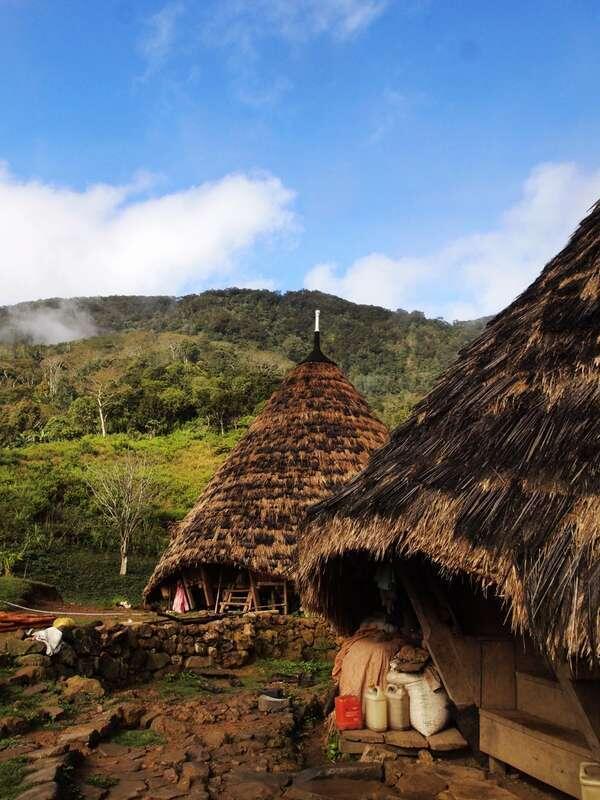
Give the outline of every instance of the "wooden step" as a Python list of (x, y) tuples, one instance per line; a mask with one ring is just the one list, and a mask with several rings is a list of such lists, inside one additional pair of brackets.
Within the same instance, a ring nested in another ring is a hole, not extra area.
[(340, 733), (341, 749), (344, 753), (360, 754), (367, 746), (375, 744), (384, 744), (390, 749), (402, 754), (415, 754), (422, 749), (431, 749), (435, 752), (445, 752), (458, 751), (468, 747), (468, 744), (456, 728), (449, 728), (439, 733), (427, 738), (412, 728), (404, 731), (397, 731), (375, 732), (368, 729), (344, 731)]
[(519, 710), (502, 710), (480, 709), (480, 750), (502, 762), (509, 764), (519, 770), (574, 797), (580, 797), (579, 774), (579, 762), (594, 760), (582, 734), (574, 730), (561, 726)]

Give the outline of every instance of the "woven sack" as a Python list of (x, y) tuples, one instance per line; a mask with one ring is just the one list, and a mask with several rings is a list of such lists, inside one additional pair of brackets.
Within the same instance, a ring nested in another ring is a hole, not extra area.
[(410, 700), (410, 718), (411, 726), (426, 738), (446, 728), (450, 721), (450, 712), (448, 695), (442, 685), (428, 679), (425, 674), (405, 673), (390, 671), (387, 676), (387, 683), (404, 686), (408, 692)]

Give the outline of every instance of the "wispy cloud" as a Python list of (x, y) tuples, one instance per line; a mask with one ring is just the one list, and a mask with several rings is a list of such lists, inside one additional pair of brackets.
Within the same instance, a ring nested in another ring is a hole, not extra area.
[(115, 294), (181, 293), (216, 285), (263, 283), (254, 271), (248, 277), (245, 266), (258, 244), (294, 230), (295, 222), (290, 207), (294, 196), (276, 177), (233, 174), (216, 181), (153, 197), (139, 196), (148, 186), (147, 175), (126, 186), (99, 184), (80, 191), (33, 181), (19, 181), (5, 169), (0, 169), (0, 240), (2, 244), (3, 268), (0, 272), (0, 296), (5, 304), (46, 297)]
[(159, 70), (166, 62), (176, 41), (177, 23), (184, 11), (184, 4), (180, 2), (170, 2), (160, 10), (143, 21), (143, 31), (138, 43), (138, 48), (146, 63), (145, 78)]
[(372, 115), (372, 124), (369, 139), (370, 144), (377, 144), (387, 137), (401, 121), (408, 119), (414, 104), (413, 100), (403, 93), (388, 87), (384, 91), (378, 100)]
[(466, 319), (496, 313), (514, 299), (538, 275), (542, 268), (564, 245), (581, 218), (600, 196), (600, 170), (587, 172), (570, 163), (548, 163), (537, 166), (525, 180), (519, 200), (503, 214), (493, 228), (454, 239), (428, 257), (416, 258), (400, 254), (372, 253), (358, 259), (344, 270), (334, 263), (317, 264), (305, 276), (305, 287), (334, 293), (355, 301), (395, 308), (420, 309), (433, 316), (442, 316), (448, 319)]
[(236, 41), (246, 49), (252, 48), (257, 41), (264, 37), (279, 37), (296, 43), (324, 35), (328, 35), (339, 40), (346, 40), (362, 32), (384, 13), (389, 4), (389, 0), (293, 0), (254, 0), (250, 3), (245, 0), (219, 0), (211, 26), (212, 30), (224, 33), (230, 42)]
[(221, 0), (205, 9), (200, 27), (204, 45), (213, 48), (220, 48), (225, 51), (234, 89), (239, 100), (252, 106), (272, 105), (291, 90), (292, 84), (285, 72), (274, 76), (264, 68), (262, 61), (264, 48), (274, 43), (282, 43), (286, 46), (297, 48), (319, 38), (326, 38), (340, 45), (354, 39), (381, 17), (393, 0), (292, 0)]

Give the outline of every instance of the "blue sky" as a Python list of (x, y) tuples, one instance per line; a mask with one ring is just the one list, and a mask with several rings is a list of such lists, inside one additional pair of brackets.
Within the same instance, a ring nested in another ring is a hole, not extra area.
[(600, 193), (600, 47), (600, 4), (573, 0), (490, 3), (429, 0), (99, 0), (0, 0), (0, 239), (1, 245), (0, 304), (46, 296), (119, 293), (183, 293), (213, 286), (244, 285), (282, 289), (319, 288), (359, 301), (426, 311), (450, 319), (493, 313), (513, 298), (564, 243), (570, 231)]

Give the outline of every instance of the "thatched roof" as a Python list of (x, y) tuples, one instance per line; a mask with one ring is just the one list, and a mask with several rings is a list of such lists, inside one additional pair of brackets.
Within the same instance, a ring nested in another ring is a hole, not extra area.
[(599, 654), (600, 596), (600, 202), (582, 223), (565, 249), (547, 265), (540, 276), (517, 300), (490, 322), (481, 336), (462, 351), (457, 360), (405, 423), (393, 432), (390, 442), (373, 456), (366, 469), (336, 496), (316, 508), (301, 547), (300, 586), (306, 606), (324, 613), (342, 628), (347, 628), (360, 610), (360, 598), (353, 591), (348, 566), (367, 559), (387, 559), (394, 556), (425, 556), (446, 572), (468, 574), (497, 592), (511, 608), (514, 627), (529, 630), (550, 655), (591, 657)]
[(367, 463), (369, 455), (386, 441), (388, 432), (384, 424), (373, 416), (366, 402), (334, 363), (321, 354), (316, 334), (316, 349), (309, 358), (292, 370), (212, 479), (196, 505), (179, 525), (171, 542), (158, 564), (144, 593), (150, 597), (162, 583), (188, 569), (207, 564), (235, 565), (273, 576), (295, 577), (297, 562), (297, 529), (307, 507), (328, 496), (347, 482)]

